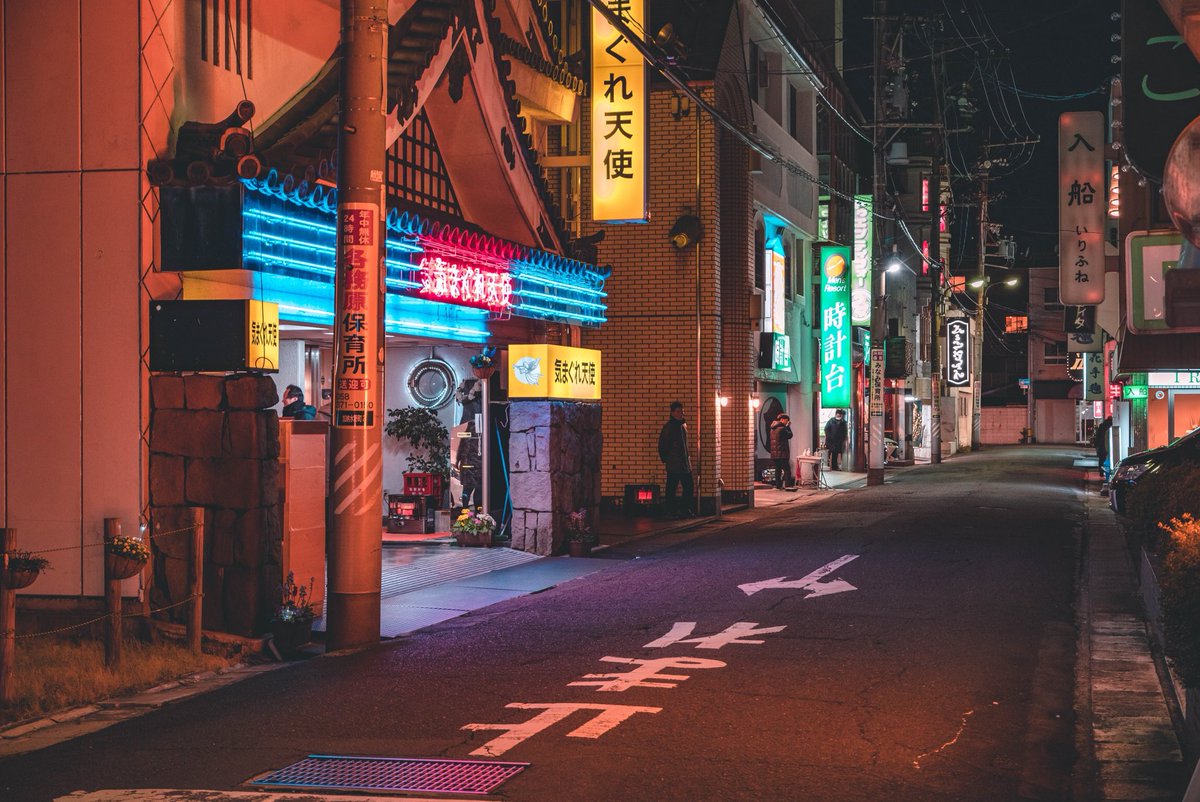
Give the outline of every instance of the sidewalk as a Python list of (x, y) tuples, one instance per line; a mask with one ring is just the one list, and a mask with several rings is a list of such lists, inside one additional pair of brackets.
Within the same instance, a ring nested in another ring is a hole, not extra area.
[(1093, 460), (1085, 484), (1084, 556), (1078, 607), (1077, 697), (1083, 738), (1090, 746), (1095, 764), (1093, 798), (1100, 800), (1180, 800), (1186, 781), (1185, 766), (1152, 651), (1144, 615), (1136, 590), (1136, 579), (1119, 525), (1105, 498), (1098, 493), (1099, 479)]

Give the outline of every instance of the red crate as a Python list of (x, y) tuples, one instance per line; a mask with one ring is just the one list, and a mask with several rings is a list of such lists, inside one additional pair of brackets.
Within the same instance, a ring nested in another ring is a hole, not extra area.
[(403, 475), (404, 481), (404, 495), (433, 496), (440, 499), (443, 493), (444, 479), (440, 474), (424, 473), (406, 473)]

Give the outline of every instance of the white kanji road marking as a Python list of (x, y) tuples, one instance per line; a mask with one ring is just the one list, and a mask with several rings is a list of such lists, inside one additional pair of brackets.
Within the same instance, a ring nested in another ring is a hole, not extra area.
[(673, 668), (694, 669), (720, 668), (727, 666), (724, 662), (710, 659), (681, 657), (675, 658), (641, 659), (606, 656), (600, 659), (607, 662), (639, 666), (628, 673), (584, 674), (584, 680), (567, 683), (572, 686), (597, 686), (595, 690), (610, 692), (622, 692), (632, 688), (675, 688), (678, 682), (688, 679), (688, 675), (676, 674), (659, 674), (660, 670)]
[(696, 648), (714, 650), (730, 644), (752, 644), (759, 645), (765, 642), (760, 639), (749, 639), (750, 635), (770, 634), (782, 631), (787, 626), (766, 627), (756, 630), (757, 622), (737, 622), (719, 633), (705, 637), (688, 638), (696, 628), (696, 622), (676, 622), (667, 634), (645, 645), (644, 648), (662, 648), (676, 643), (697, 644)]
[(806, 599), (854, 590), (858, 588), (848, 582), (838, 579), (822, 583), (821, 579), (844, 565), (858, 558), (860, 555), (847, 554), (797, 580), (787, 580), (785, 576), (744, 584), (737, 586), (749, 596), (760, 591), (770, 589), (802, 589), (810, 591)]
[(659, 707), (574, 703), (509, 703), (506, 708), (543, 710), (526, 722), (487, 724), (474, 723), (463, 726), (462, 730), (501, 730), (505, 733), (471, 752), (471, 755), (498, 757), (524, 741), (566, 718), (576, 711), (587, 710), (598, 712), (590, 720), (567, 734), (567, 737), (596, 739), (637, 713), (653, 714), (662, 711)]

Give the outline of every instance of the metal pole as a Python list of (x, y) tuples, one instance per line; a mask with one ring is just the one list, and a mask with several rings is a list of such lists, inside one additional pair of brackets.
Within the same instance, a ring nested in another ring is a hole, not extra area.
[(377, 644), (380, 635), (382, 450), (381, 441), (384, 331), (385, 188), (387, 39), (387, 0), (341, 0), (341, 31), (342, 55), (338, 141), (338, 226), (333, 406), (331, 527), (328, 556), (327, 648), (331, 651)]
[(977, 307), (975, 311), (976, 327), (973, 350), (975, 358), (973, 368), (974, 377), (971, 446), (972, 451), (979, 450), (981, 443), (981, 425), (982, 369), (985, 318), (984, 309), (986, 290), (986, 279), (985, 262), (988, 226), (988, 174), (986, 168), (980, 178), (980, 211), (978, 265), (977, 280), (981, 281), (977, 293)]
[(935, 131), (936, 140), (931, 164), (930, 193), (931, 232), (929, 237), (931, 256), (930, 274), (931, 282), (929, 305), (930, 339), (931, 408), (929, 418), (930, 464), (939, 464), (941, 460), (941, 413), (940, 409), (941, 367), (939, 335), (940, 325), (941, 285), (942, 265), (940, 259), (940, 230), (941, 216), (940, 183), (941, 165), (940, 161), (941, 137), (940, 131)]
[[(695, 278), (696, 310), (696, 437), (697, 459), (695, 467), (694, 485), (695, 489), (694, 496), (695, 510), (688, 510), (689, 513), (700, 514), (701, 510), (700, 500), (703, 487), (701, 480), (703, 466), (701, 425), (703, 404), (702, 381), (702, 280), (702, 247), (698, 241), (694, 246), (696, 253)], [(696, 157), (695, 161), (697, 217), (702, 220), (701, 144), (701, 116), (698, 108), (695, 108), (696, 126)]]
[[(123, 632), (121, 590), (121, 580), (113, 578), (109, 569), (109, 563), (107, 558), (104, 562), (104, 572), (105, 602), (107, 617), (105, 625), (105, 666), (116, 669), (120, 667), (122, 658), (122, 636)], [(121, 536), (122, 530), (120, 518), (104, 518), (104, 540), (107, 541)]]
[[(13, 674), (15, 655), (15, 590), (8, 588), (4, 582), (0, 582), (0, 703), (12, 703), (15, 699), (15, 688)], [(9, 557), (16, 551), (16, 529), (12, 528), (0, 529), (0, 572), (7, 573)]]
[(192, 514), (191, 583), (191, 602), (187, 626), (188, 645), (193, 654), (201, 654), (202, 628), (202, 612), (204, 565), (204, 545), (205, 511), (203, 507), (194, 507), (190, 509)]
[[(874, 20), (874, 53), (873, 103), (874, 111), (873, 142), (874, 164), (873, 191), (873, 207), (876, 213), (875, 251), (879, 251), (883, 246), (882, 217), (878, 216), (883, 207), (885, 165), (883, 155), (883, 142), (880, 57), (882, 42), (881, 27), (886, 9), (886, 0), (876, 0)], [(871, 486), (884, 484), (884, 461), (882, 388), (876, 380), (869, 380), (868, 425), (868, 461), (867, 484)], [(871, 320), (871, 352), (868, 356), (872, 366), (870, 373), (877, 373), (876, 360), (882, 360), (886, 321), (885, 273), (879, 257), (872, 259), (872, 280), (876, 287), (875, 303)]]

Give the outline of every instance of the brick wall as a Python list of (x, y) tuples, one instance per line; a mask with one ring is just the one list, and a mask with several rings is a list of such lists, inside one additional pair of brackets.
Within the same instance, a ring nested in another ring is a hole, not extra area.
[(982, 407), (981, 412), (981, 443), (988, 445), (1010, 445), (1018, 443), (1022, 435), (1022, 430), (1027, 426), (1028, 410), (1026, 406), (994, 407)]

